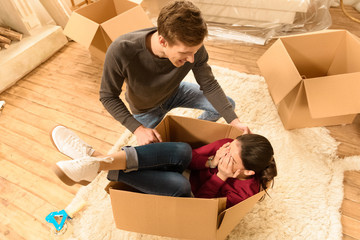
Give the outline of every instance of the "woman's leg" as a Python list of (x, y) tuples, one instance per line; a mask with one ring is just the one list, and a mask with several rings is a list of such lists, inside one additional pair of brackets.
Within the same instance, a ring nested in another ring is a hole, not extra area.
[(78, 159), (66, 161), (61, 161), (54, 165), (54, 170), (57, 176), (66, 184), (71, 185), (78, 183), (86, 185), (96, 177), (98, 172), (102, 170), (116, 170), (122, 172), (130, 172), (136, 170), (153, 170), (172, 171), (181, 173), (189, 164), (191, 160), (191, 148), (188, 144), (179, 142), (173, 143), (166, 142), (164, 143), (156, 143), (148, 145), (136, 147), (126, 147), (124, 151), (120, 151), (111, 155), (94, 157), (92, 156), (88, 156)]
[[(136, 156), (138, 159), (138, 167), (137, 171), (128, 172), (121, 170), (110, 170), (114, 169), (114, 165), (108, 164), (109, 168), (108, 179), (111, 181), (120, 181), (139, 190), (144, 193), (160, 195), (184, 197), (191, 197), (191, 189), (189, 181), (181, 174), (187, 167), (190, 163), (192, 150), (188, 144), (179, 142), (166, 142), (164, 143), (156, 143), (133, 148), (136, 152)], [(114, 159), (124, 161), (124, 156), (123, 155), (113, 155)], [(127, 150), (125, 158), (130, 155), (132, 157)]]
[(191, 188), (190, 183), (181, 173), (168, 171), (154, 170), (140, 170), (127, 173), (123, 171), (109, 171), (108, 177), (113, 181), (117, 181), (122, 182), (144, 193), (151, 194), (168, 196), (183, 197), (191, 197)]
[(187, 168), (191, 161), (192, 155), (191, 156), (192, 151), (191, 147), (186, 143), (178, 142), (165, 142), (161, 143), (156, 143), (135, 147), (125, 147), (124, 150), (103, 157), (110, 157), (114, 160), (110, 163), (104, 162), (100, 162), (100, 166), (99, 171), (106, 170), (125, 170), (129, 171), (138, 170), (152, 169), (179, 172), (183, 172)]

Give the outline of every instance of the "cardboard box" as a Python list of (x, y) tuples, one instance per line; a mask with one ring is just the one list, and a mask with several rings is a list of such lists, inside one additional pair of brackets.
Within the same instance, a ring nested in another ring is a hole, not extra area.
[(269, 91), (275, 104), (277, 105), (279, 115), (286, 129), (290, 129), (306, 127), (325, 126), (351, 123), (360, 111), (360, 64), (359, 60), (360, 52), (360, 42), (358, 38), (352, 34), (344, 30), (328, 30), (319, 32), (283, 37), (277, 40), (259, 59), (257, 63), (268, 85)]
[[(129, 231), (155, 235), (185, 239), (202, 239), (206, 240), (219, 239), (224, 239), (240, 221), (252, 208), (264, 194), (263, 191), (230, 208), (225, 210), (226, 202), (226, 198), (207, 199), (201, 198), (187, 198), (160, 196), (129, 191), (124, 184), (109, 186), (109, 187), (109, 189), (114, 217), (117, 228)], [(195, 147), (215, 141), (226, 137), (234, 138), (241, 134), (241, 132), (229, 125), (216, 123), (190, 118), (175, 116), (167, 116), (156, 128), (161, 135), (164, 141), (179, 141), (186, 142)]]
[(141, 6), (131, 1), (125, 0), (100, 0), (96, 2), (74, 11), (71, 16), (64, 30), (65, 35), (89, 49), (91, 55), (96, 57), (101, 60), (104, 60), (106, 51), (109, 46), (117, 37), (126, 33), (145, 28), (153, 27), (153, 25), (144, 11)]

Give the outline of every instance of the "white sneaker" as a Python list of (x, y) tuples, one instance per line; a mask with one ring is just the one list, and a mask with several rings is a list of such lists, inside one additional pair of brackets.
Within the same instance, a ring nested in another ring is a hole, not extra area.
[(77, 183), (84, 185), (88, 184), (95, 179), (99, 172), (100, 162), (112, 163), (113, 158), (109, 157), (100, 158), (87, 156), (85, 157), (73, 160), (62, 161), (58, 162), (53, 166), (53, 170), (58, 177), (66, 184), (71, 186)]
[(58, 150), (62, 153), (73, 159), (76, 159), (81, 158), (87, 156), (91, 156), (94, 152), (95, 150), (89, 145), (79, 138), (74, 132), (67, 128), (63, 126), (56, 126), (51, 132), (50, 136), (53, 143)]

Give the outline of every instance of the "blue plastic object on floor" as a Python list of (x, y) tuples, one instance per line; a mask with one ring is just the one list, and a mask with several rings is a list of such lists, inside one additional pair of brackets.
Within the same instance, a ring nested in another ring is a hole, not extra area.
[[(49, 215), (46, 216), (45, 220), (50, 223), (53, 224), (57, 231), (60, 231), (63, 227), (67, 218), (70, 218), (64, 209), (60, 211), (51, 212)], [(62, 217), (60, 224), (55, 218), (56, 217)]]

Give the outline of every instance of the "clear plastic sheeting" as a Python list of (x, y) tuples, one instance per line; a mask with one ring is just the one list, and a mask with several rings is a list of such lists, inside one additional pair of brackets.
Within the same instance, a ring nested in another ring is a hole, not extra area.
[[(329, 11), (330, 4), (330, 0), (192, 0), (195, 5), (199, 7), (208, 24), (209, 34), (208, 39), (222, 41), (244, 42), (253, 44), (264, 45), (271, 39), (283, 36), (309, 32), (322, 30), (328, 28), (332, 23)], [(147, 13), (152, 22), (156, 25), (157, 16), (164, 5), (174, 0), (143, 0), (141, 4)]]

